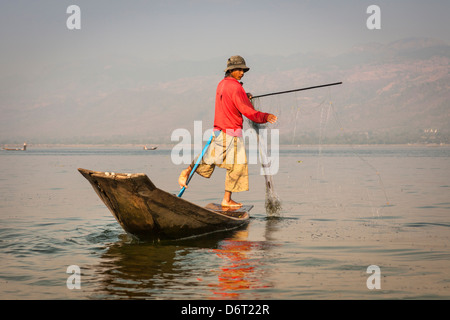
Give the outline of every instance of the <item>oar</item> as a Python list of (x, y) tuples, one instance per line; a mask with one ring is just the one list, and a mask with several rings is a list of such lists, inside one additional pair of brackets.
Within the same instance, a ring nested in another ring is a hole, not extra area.
[[(212, 134), (209, 140), (206, 144), (202, 151), (201, 155), (198, 158), (186, 182), (186, 186), (188, 185), (199, 164), (203, 157), (213, 138), (214, 134)], [(182, 187), (182, 188), (177, 196), (180, 197), (181, 197), (186, 189), (186, 187)]]

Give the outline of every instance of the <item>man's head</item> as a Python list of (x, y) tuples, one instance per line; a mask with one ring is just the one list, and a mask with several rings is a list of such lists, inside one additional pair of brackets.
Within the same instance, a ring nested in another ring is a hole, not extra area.
[(240, 56), (236, 55), (229, 58), (227, 62), (227, 67), (225, 70), (226, 75), (228, 75), (234, 78), (239, 81), (243, 76), (245, 72), (249, 71), (250, 68), (247, 67), (246, 64), (245, 60)]
[(249, 69), (246, 65), (245, 59), (240, 56), (236, 55), (229, 58), (227, 62), (227, 67), (225, 70), (226, 73), (235, 69), (241, 69), (245, 72), (249, 71), (250, 67)]

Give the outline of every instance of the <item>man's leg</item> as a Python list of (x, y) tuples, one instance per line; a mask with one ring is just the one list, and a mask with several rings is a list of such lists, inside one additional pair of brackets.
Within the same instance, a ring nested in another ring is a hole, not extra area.
[(231, 199), (232, 192), (228, 191), (225, 191), (224, 197), (222, 201), (222, 206), (227, 206), (238, 207), (242, 206), (242, 203), (238, 203)]

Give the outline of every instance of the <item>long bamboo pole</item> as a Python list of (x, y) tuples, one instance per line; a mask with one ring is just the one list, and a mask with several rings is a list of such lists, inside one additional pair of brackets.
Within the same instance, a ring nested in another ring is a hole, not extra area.
[(257, 96), (253, 96), (252, 99), (253, 99), (270, 96), (294, 92), (307, 90), (325, 87), (339, 85), (343, 83), (341, 82), (335, 82), (337, 83), (333, 83), (315, 86), (302, 88), (284, 91), (277, 92), (259, 95)]

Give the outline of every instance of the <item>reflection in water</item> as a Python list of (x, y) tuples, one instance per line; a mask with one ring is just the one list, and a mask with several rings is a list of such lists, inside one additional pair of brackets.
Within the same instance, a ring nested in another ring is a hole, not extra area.
[(280, 215), (281, 216), (269, 216), (266, 218), (265, 231), (264, 236), (266, 241), (275, 241), (276, 239), (274, 235), (275, 233), (279, 231), (280, 228), (279, 223), (285, 220), (285, 218)]
[(141, 244), (133, 241), (129, 242), (122, 241), (112, 244), (102, 256), (99, 264), (94, 267), (94, 271), (96, 279), (100, 284), (99, 290), (95, 293), (93, 298), (110, 298), (114, 299), (119, 298), (132, 298), (136, 299), (156, 296), (158, 284), (163, 282), (166, 275), (174, 274), (172, 272), (174, 261), (178, 248), (170, 245), (164, 246), (149, 244)]
[(178, 297), (187, 299), (191, 297), (195, 288), (192, 284), (198, 281), (199, 273), (210, 263), (206, 254), (211, 249), (217, 248), (218, 242), (226, 238), (232, 238), (236, 231), (211, 234), (203, 237), (180, 241), (171, 241), (156, 243), (144, 243), (132, 240), (125, 235), (118, 241), (109, 246), (101, 258), (100, 263), (92, 267), (92, 281), (102, 284), (91, 297), (95, 299), (113, 298), (138, 299), (146, 299), (150, 298), (159, 299), (165, 298), (162, 293), (170, 299)]
[(209, 284), (213, 292), (219, 299), (228, 298), (238, 299), (244, 290), (252, 290), (267, 287), (262, 281), (263, 267), (255, 252), (259, 250), (264, 246), (262, 242), (246, 241), (248, 235), (248, 231), (241, 231), (232, 239), (228, 239), (221, 242), (218, 249), (212, 250), (216, 255), (223, 260), (224, 264), (217, 271), (218, 283)]
[(194, 296), (198, 297), (199, 290), (205, 292), (205, 299), (238, 299), (247, 293), (244, 298), (258, 298), (255, 290), (273, 287), (266, 275), (267, 250), (273, 247), (273, 243), (266, 241), (248, 241), (248, 225), (245, 228), (231, 232), (211, 234), (206, 236), (188, 240), (159, 243), (140, 243), (123, 235), (121, 240), (109, 246), (101, 258), (100, 263), (94, 266), (91, 270), (92, 281), (101, 284), (90, 297), (96, 299), (189, 299)]
[(224, 240), (219, 243), (219, 248), (212, 250), (216, 255), (223, 260), (224, 264), (216, 271), (218, 274), (218, 283), (209, 284), (215, 296), (212, 298), (223, 299), (240, 299), (244, 293), (249, 290), (253, 291), (252, 299), (259, 298), (254, 290), (271, 288), (273, 285), (268, 279), (266, 275), (268, 259), (267, 251), (275, 246), (271, 241), (271, 233), (276, 230), (276, 226), (280, 218), (275, 219), (267, 219), (265, 237), (267, 241), (248, 241), (248, 230), (241, 231), (235, 234), (233, 238)]

